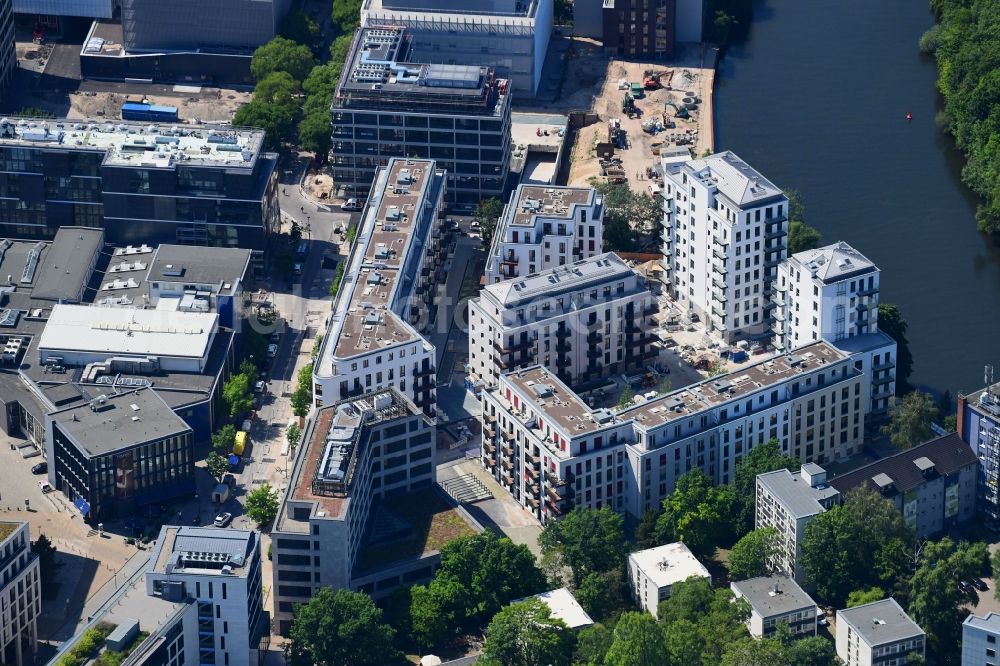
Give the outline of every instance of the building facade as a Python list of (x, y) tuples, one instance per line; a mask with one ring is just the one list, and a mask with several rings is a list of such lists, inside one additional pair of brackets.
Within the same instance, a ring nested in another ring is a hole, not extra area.
[(377, 169), (396, 157), (431, 158), (448, 173), (447, 202), (471, 208), (489, 197), (504, 197), (511, 156), (511, 113), (509, 81), (499, 77), (491, 67), (475, 65), (435, 64), (414, 59), (411, 34), (404, 27), (368, 27), (358, 30), (332, 103), (333, 122), (331, 160), (334, 182), (345, 187), (349, 195), (368, 196)]
[(382, 389), (395, 388), (431, 417), (436, 411), (436, 360), (434, 347), (420, 332), (431, 327), (436, 286), (444, 281), (444, 258), (447, 252), (439, 218), (446, 188), (446, 178), (433, 161), (393, 159), (377, 175), (371, 198), (365, 208), (335, 301), (329, 327), (313, 369), (315, 407)]
[(703, 319), (709, 331), (729, 342), (740, 340), (762, 340), (770, 335), (768, 310), (778, 266), (785, 257), (787, 245), (788, 199), (780, 190), (732, 152), (727, 151), (705, 158), (667, 165), (661, 194), (664, 214), (661, 238), (663, 276), (669, 292), (680, 308)]
[(991, 384), (986, 387), (967, 395), (959, 395), (957, 410), (957, 432), (979, 459), (979, 467), (977, 483), (977, 505), (980, 516), (990, 525), (1000, 525), (1000, 384)]
[(147, 123), (125, 123), (40, 119), (6, 119), (0, 126), (0, 232), (7, 237), (51, 239), (61, 226), (103, 227), (108, 241), (116, 244), (167, 243), (245, 248), (262, 252), (280, 223), (277, 196), (276, 156), (262, 151), (264, 133), (259, 130), (237, 130), (199, 126), (168, 127)]
[(484, 66), (494, 69), (499, 77), (509, 79), (514, 90), (527, 97), (535, 95), (541, 82), (542, 69), (552, 31), (554, 4), (552, 0), (476, 0), (469, 2), (454, 0), (366, 0), (362, 6), (362, 27), (401, 26), (414, 36), (413, 61), (437, 64)]
[[(434, 424), (414, 405), (396, 391), (390, 390), (369, 394), (319, 409), (303, 439), (304, 452), (299, 454), (287, 492), (272, 531), (273, 567), (277, 632), (287, 635), (296, 604), (305, 603), (321, 587), (358, 589), (358, 556), (368, 527), (372, 504), (380, 498), (403, 494), (433, 485), (436, 477), (436, 432)], [(433, 564), (417, 562), (411, 575), (428, 577)], [(363, 589), (373, 595), (388, 589)]]
[(672, 586), (693, 577), (711, 580), (711, 575), (707, 569), (691, 552), (685, 544), (679, 542), (634, 552), (629, 554), (627, 566), (628, 583), (633, 600), (643, 609), (652, 614), (654, 618), (658, 618), (658, 604), (672, 596)]
[(0, 525), (0, 601), (0, 662), (7, 666), (28, 666), (34, 663), (38, 635), (37, 623), (41, 610), (41, 587), (38, 557), (31, 550), (29, 524), (25, 522), (12, 522), (2, 521)]
[(730, 586), (735, 598), (745, 600), (750, 607), (751, 613), (747, 624), (751, 635), (757, 638), (771, 637), (776, 631), (780, 623), (786, 623), (793, 637), (815, 636), (817, 631), (817, 619), (820, 614), (816, 603), (794, 580), (786, 576), (764, 576), (741, 581), (732, 581)]
[(673, 56), (675, 49), (675, 39), (677, 0), (606, 0), (603, 4), (603, 44), (606, 53), (625, 58), (646, 57), (662, 60)]
[(961, 666), (995, 666), (998, 662), (997, 654), (1000, 635), (1000, 614), (988, 612), (982, 617), (971, 614), (963, 621), (962, 642), (962, 651)]
[(926, 638), (924, 631), (908, 616), (893, 598), (883, 600), (843, 610), (838, 610), (836, 620), (836, 647), (838, 657), (848, 666), (878, 666), (882, 665), (905, 666), (910, 663), (909, 655), (916, 655), (922, 664), (925, 656)]
[(10, 83), (18, 64), (15, 45), (13, 0), (1, 0), (0, 5), (0, 91), (4, 90)]
[(512, 196), (497, 224), (487, 259), (485, 273), (487, 286), (503, 280), (537, 273), (600, 254), (603, 241), (603, 196), (591, 188), (520, 185)]
[(612, 375), (640, 371), (659, 354), (659, 338), (654, 334), (655, 322), (652, 318), (658, 306), (645, 281), (614, 253), (607, 253), (520, 278), (487, 285), (469, 305), (469, 373), (477, 391), (483, 386), (496, 384), (501, 373), (536, 364), (549, 368), (564, 382), (571, 385), (588, 384)]
[(165, 4), (154, 0), (121, 0), (121, 18), (125, 49), (130, 52), (156, 51), (200, 50), (249, 53), (277, 35), (282, 21), (290, 6), (289, 0), (225, 0), (207, 5), (198, 2)]
[(781, 545), (771, 564), (771, 569), (805, 585), (806, 575), (801, 563), (801, 547), (806, 527), (811, 520), (831, 507), (840, 499), (839, 491), (827, 484), (826, 471), (813, 463), (804, 464), (798, 474), (784, 469), (757, 475), (756, 491), (755, 529), (774, 528), (778, 533)]

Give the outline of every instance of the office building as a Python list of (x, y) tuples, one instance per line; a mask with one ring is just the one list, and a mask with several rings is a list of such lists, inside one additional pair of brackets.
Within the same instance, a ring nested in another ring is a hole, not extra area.
[(4, 90), (10, 83), (18, 64), (15, 45), (13, 0), (0, 0), (0, 91)]
[(386, 576), (393, 584), (380, 583), (379, 588), (362, 586), (358, 561), (374, 503), (380, 498), (403, 494), (434, 485), (436, 470), (436, 430), (434, 424), (411, 402), (391, 388), (354, 398), (318, 409), (305, 432), (288, 487), (272, 532), (273, 574), (277, 632), (287, 635), (296, 604), (305, 603), (321, 587), (361, 589), (371, 594), (387, 594), (403, 580), (410, 583), (430, 576), (434, 564), (422, 558)]
[(62, 660), (91, 629), (102, 627), (111, 631), (95, 653), (101, 663), (123, 663), (132, 666), (191, 666), (258, 663), (269, 641), (269, 617), (262, 607), (261, 550), (258, 532), (163, 525), (144, 567), (123, 582), (119, 576), (120, 586), (74, 636), (62, 643), (50, 666), (62, 664)]
[(777, 187), (733, 153), (728, 151), (705, 158), (667, 165), (661, 196), (663, 200), (662, 262), (667, 288), (679, 307), (701, 318), (710, 332), (731, 343), (740, 340), (762, 340), (770, 335), (767, 311), (778, 266), (786, 256), (788, 212), (788, 199)]
[(357, 32), (333, 100), (332, 168), (334, 181), (353, 196), (368, 196), (377, 169), (397, 157), (430, 158), (447, 173), (446, 202), (471, 208), (489, 197), (504, 197), (511, 156), (511, 99), (508, 81), (497, 76), (492, 68), (484, 66), (422, 63), (412, 57), (412, 35), (402, 27), (364, 28)]
[(884, 417), (895, 390), (895, 376), (896, 342), (877, 327), (880, 270), (863, 255), (843, 241), (822, 248), (800, 252), (781, 262), (772, 295), (772, 345), (779, 351), (788, 351), (817, 340), (825, 340), (853, 355), (860, 368), (872, 380), (864, 386), (869, 415), (876, 419)]
[(819, 611), (816, 603), (794, 580), (785, 576), (764, 576), (730, 583), (735, 598), (746, 600), (751, 610), (750, 618), (747, 623), (751, 635), (757, 638), (770, 637), (775, 633), (780, 623), (786, 623), (793, 637), (816, 636)]
[(570, 187), (549, 187), (521, 184), (517, 189), (506, 206), (496, 228), (487, 258), (484, 281), (488, 285), (504, 280), (537, 273), (602, 253), (604, 204), (603, 197), (592, 188)]
[(796, 351), (685, 387), (617, 412), (592, 409), (548, 368), (537, 365), (500, 375), (498, 383), (482, 390), (484, 428), (481, 462), (513, 496), (542, 522), (563, 514), (569, 501), (575, 506), (610, 507), (639, 519), (645, 512), (658, 507), (682, 475), (698, 467), (718, 485), (731, 482), (737, 462), (753, 448), (777, 438), (784, 453), (806, 462), (848, 459), (861, 450), (864, 404), (860, 399), (862, 377), (848, 356), (822, 341)]
[(572, 385), (592, 383), (608, 376), (642, 371), (659, 353), (659, 339), (654, 333), (656, 324), (652, 317), (658, 306), (645, 280), (614, 253), (606, 253), (527, 276), (487, 285), (469, 305), (469, 372), (476, 389), (496, 383), (501, 373), (537, 364), (548, 368), (565, 383)]
[(1000, 637), (1000, 614), (988, 612), (982, 617), (971, 614), (963, 621), (961, 666), (995, 666), (998, 662), (998, 637)]
[(806, 583), (806, 576), (801, 561), (801, 545), (805, 535), (806, 527), (811, 520), (838, 502), (840, 495), (838, 490), (828, 485), (825, 470), (813, 463), (803, 464), (798, 474), (783, 469), (758, 475), (756, 482), (756, 500), (755, 529), (771, 527), (777, 530), (781, 545), (770, 565), (772, 570), (792, 578), (799, 583)]
[(521, 96), (534, 96), (541, 83), (542, 70), (552, 30), (554, 4), (552, 0), (475, 0), (471, 2), (456, 0), (366, 0), (362, 6), (362, 26), (372, 28), (391, 26), (403, 27), (413, 35), (413, 61), (437, 64), (485, 66), (495, 70), (498, 76), (510, 80), (512, 86)]
[(893, 598), (837, 611), (836, 624), (836, 647), (838, 657), (848, 666), (872, 666), (885, 665), (904, 666), (910, 663), (909, 655), (916, 655), (922, 664), (925, 656), (925, 633), (903, 610)]
[(693, 578), (701, 578), (711, 581), (711, 576), (708, 570), (691, 552), (685, 544), (679, 542), (634, 552), (629, 554), (627, 566), (628, 582), (633, 600), (643, 609), (651, 613), (654, 618), (658, 618), (658, 607), (660, 602), (670, 597), (672, 593), (672, 586)]
[(278, 34), (281, 22), (290, 7), (290, 0), (218, 0), (209, 4), (194, 2), (173, 2), (165, 4), (156, 0), (121, 0), (121, 18), (124, 36), (123, 44), (126, 50), (134, 53), (147, 52), (194, 51), (250, 54)]
[(0, 601), (0, 662), (7, 666), (29, 666), (34, 663), (38, 635), (37, 624), (41, 609), (41, 583), (38, 557), (31, 551), (29, 526), (27, 522), (0, 521)]
[(313, 369), (315, 407), (391, 387), (406, 395), (429, 416), (435, 415), (436, 391), (436, 359), (434, 346), (419, 332), (430, 326), (433, 314), (430, 308), (436, 286), (444, 282), (444, 257), (447, 252), (442, 240), (438, 215), (445, 193), (445, 175), (433, 161), (394, 159), (378, 171), (373, 191), (358, 228), (322, 346)]
[(843, 496), (855, 488), (864, 487), (874, 490), (893, 503), (902, 514), (907, 525), (921, 539), (936, 535), (955, 526), (972, 520), (975, 516), (978, 470), (978, 458), (957, 433), (951, 433), (884, 458), (860, 468), (833, 478), (829, 483)]
[(16, 0), (13, 4), (13, 11), (18, 14), (35, 15), (39, 18), (50, 20), (41, 21), (43, 25), (59, 24), (58, 20), (52, 21), (57, 17), (111, 18), (114, 10), (114, 0)]
[(277, 197), (276, 155), (262, 152), (263, 131), (194, 125), (170, 126), (148, 123), (55, 119), (4, 119), (0, 124), (0, 194), (0, 234), (6, 237), (52, 239), (60, 227), (73, 225), (104, 228), (107, 240), (115, 244), (166, 243), (249, 248), (261, 254), (280, 224)]
[(143, 506), (158, 505), (195, 493), (194, 450), (191, 428), (151, 389), (145, 388), (129, 392), (98, 396), (86, 404), (79, 404), (52, 412), (46, 416), (48, 473), (49, 484), (64, 493), (91, 525), (130, 515)]
[(978, 512), (985, 522), (994, 526), (1000, 525), (1000, 384), (992, 384), (992, 367), (987, 368), (987, 387), (965, 395), (959, 394), (957, 404), (957, 432), (980, 460), (977, 483), (977, 500)]

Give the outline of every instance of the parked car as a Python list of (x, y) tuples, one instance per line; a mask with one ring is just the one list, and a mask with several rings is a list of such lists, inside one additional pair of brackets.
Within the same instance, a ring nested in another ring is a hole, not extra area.
[(357, 211), (362, 209), (363, 205), (358, 199), (354, 198), (349, 198), (341, 205), (341, 209), (345, 211)]
[(223, 528), (227, 526), (232, 522), (233, 516), (230, 512), (225, 512), (215, 517), (214, 522), (215, 527)]
[(34, 474), (47, 474), (47, 462), (41, 462), (31, 467), (31, 472)]
[(972, 585), (965, 581), (959, 581), (957, 584), (959, 591), (964, 594), (970, 594), (974, 591)]
[(38, 482), (41, 492), (48, 493), (54, 491), (54, 489), (47, 480), (42, 480)]
[(278, 346), (272, 343), (268, 345), (267, 350), (267, 358), (271, 359), (275, 358), (278, 350)]
[(292, 272), (293, 276), (298, 277), (302, 275), (303, 268), (301, 263), (295, 263)]
[(987, 584), (982, 580), (978, 578), (973, 578), (968, 581), (968, 583), (979, 591), (987, 591), (989, 588)]
[(253, 390), (257, 393), (263, 393), (266, 387), (266, 383), (263, 381), (257, 381)]

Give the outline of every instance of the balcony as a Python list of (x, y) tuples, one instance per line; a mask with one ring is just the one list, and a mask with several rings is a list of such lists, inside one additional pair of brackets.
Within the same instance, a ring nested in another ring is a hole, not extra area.
[(725, 265), (719, 262), (712, 262), (712, 271), (720, 275), (725, 275), (729, 272)]
[(711, 311), (713, 315), (718, 317), (724, 319), (726, 315), (725, 311), (715, 306), (712, 306)]
[(892, 373), (888, 373), (885, 377), (877, 378), (872, 380), (872, 385), (876, 385), (881, 386), (886, 385), (895, 381), (895, 375)]
[(563, 353), (568, 352), (572, 350), (572, 344), (568, 341), (564, 339), (561, 339), (556, 343), (555, 348), (558, 353)]
[(507, 429), (501, 429), (501, 434), (502, 438), (508, 441), (514, 441), (514, 434), (513, 430)]
[(565, 338), (570, 336), (571, 332), (568, 328), (564, 327), (559, 327), (561, 328), (557, 328), (556, 335), (557, 338)]
[(773, 239), (780, 238), (787, 235), (787, 230), (784, 229), (783, 225), (779, 224), (776, 228), (767, 230), (765, 233), (765, 240), (769, 240)]
[(648, 306), (643, 309), (643, 316), (651, 316), (657, 314), (660, 310), (658, 304), (655, 303)]
[(546, 503), (550, 513), (556, 516), (560, 516), (564, 514), (566, 510), (561, 503), (554, 503), (548, 500)]
[(532, 465), (540, 465), (541, 461), (541, 456), (533, 454), (529, 452), (530, 453), (525, 453), (525, 460), (529, 462)]
[(422, 377), (431, 376), (436, 374), (436, 369), (429, 365), (427, 366), (421, 366), (416, 369), (413, 374), (414, 377)]
[(720, 290), (712, 290), (712, 299), (717, 302), (724, 303), (728, 301), (728, 299), (724, 292)]
[(498, 355), (494, 355), (492, 358), (494, 364), (502, 370), (506, 370), (510, 368), (510, 364), (505, 360)]
[(765, 259), (764, 264), (764, 268), (771, 268), (776, 266), (780, 264), (783, 259), (781, 257), (779, 252)]
[(894, 361), (890, 360), (891, 361), (884, 361), (876, 363), (873, 363), (872, 370), (875, 371), (879, 371), (893, 368), (897, 367)]
[(514, 480), (512, 475), (508, 472), (503, 472), (501, 476), (503, 482), (510, 486), (514, 486)]
[(488, 413), (484, 413), (483, 416), (484, 421), (491, 424), (496, 422), (496, 418), (495, 416)]
[(860, 289), (857, 293), (860, 296), (868, 296), (872, 295), (877, 294), (879, 290), (878, 287), (873, 285), (873, 286)]
[(504, 469), (508, 471), (513, 470), (513, 462), (508, 458), (505, 457), (501, 459), (501, 464)]
[(599, 347), (594, 346), (588, 349), (587, 353), (587, 357), (592, 359), (601, 357), (603, 354), (603, 350)]
[(603, 333), (599, 331), (591, 331), (587, 336), (586, 340), (588, 344), (593, 344), (600, 343), (603, 339)]
[(492, 438), (496, 436), (496, 429), (492, 425), (488, 425), (483, 428), (483, 433), (487, 438)]
[(496, 460), (491, 457), (484, 458), (485, 466), (490, 469), (495, 469), (497, 465)]
[(727, 257), (725, 253), (717, 246), (715, 246), (712, 251), (712, 255), (717, 259), (721, 260), (725, 260)]
[(557, 357), (556, 364), (556, 368), (565, 368), (571, 365), (571, 360), (566, 356), (561, 355)]
[(530, 466), (525, 469), (528, 477), (535, 480), (535, 484), (537, 487), (537, 482), (539, 478), (539, 472), (534, 466)]

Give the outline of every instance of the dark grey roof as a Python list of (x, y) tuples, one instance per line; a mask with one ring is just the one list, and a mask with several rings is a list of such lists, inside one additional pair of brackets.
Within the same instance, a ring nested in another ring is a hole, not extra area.
[(173, 543), (173, 552), (205, 552), (247, 557), (252, 549), (254, 532), (232, 529), (223, 530), (209, 527), (199, 527), (181, 526)]
[[(234, 286), (245, 277), (252, 253), (248, 249), (186, 246), (163, 244), (158, 247), (145, 279), (150, 282), (159, 281), (217, 285), (220, 293), (231, 294)], [(227, 290), (221, 287), (226, 284), (231, 285)]]
[(884, 474), (891, 478), (893, 486), (897, 492), (905, 492), (916, 488), (925, 482), (927, 478), (916, 463), (919, 458), (926, 458), (934, 463), (934, 469), (929, 474), (951, 475), (966, 467), (977, 463), (977, 456), (957, 433), (947, 435), (916, 446), (829, 480), (830, 485), (844, 493), (863, 485), (878, 491), (880, 486), (872, 479), (880, 474)]
[(54, 301), (75, 302), (79, 301), (104, 243), (104, 232), (99, 229), (80, 227), (62, 227), (58, 231), (39, 265), (32, 294), (33, 298)]
[(894, 599), (890, 598), (864, 605), (837, 611), (837, 621), (838, 631), (842, 630), (842, 621), (848, 623), (861, 638), (870, 646), (874, 647), (924, 635), (924, 631), (908, 616)]
[(794, 580), (784, 576), (767, 576), (732, 582), (731, 586), (743, 597), (758, 614), (764, 618), (787, 614), (804, 608), (817, 606), (815, 602)]
[(814, 488), (798, 473), (793, 473), (786, 469), (774, 471), (757, 475), (757, 482), (764, 486), (772, 496), (783, 505), (786, 511), (796, 518), (802, 518), (815, 515), (825, 511), (822, 502), (838, 494), (837, 490), (824, 483)]

